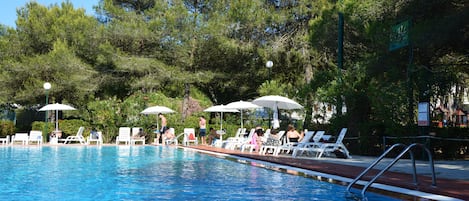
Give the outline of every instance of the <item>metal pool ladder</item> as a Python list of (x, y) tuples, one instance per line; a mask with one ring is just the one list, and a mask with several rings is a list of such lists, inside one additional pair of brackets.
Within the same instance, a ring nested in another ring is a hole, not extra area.
[(429, 158), (429, 163), (432, 173), (432, 186), (436, 188), (436, 179), (433, 159), (431, 153), (428, 148), (427, 148), (422, 144), (414, 143), (408, 146), (404, 144), (398, 143), (392, 146), (387, 150), (375, 161), (366, 169), (359, 175), (348, 185), (347, 190), (349, 192), (351, 192), (351, 187), (355, 184), (367, 173), (375, 166), (390, 152), (397, 147), (404, 147), (405, 149), (397, 156), (382, 170), (377, 174), (369, 181), (366, 183), (361, 191), (361, 195), (364, 199), (366, 190), (384, 173), (392, 167), (397, 161), (403, 157), (403, 155), (409, 152), (412, 161), (413, 167), (413, 181), (415, 185), (418, 185), (416, 169), (416, 165), (414, 155), (412, 148), (419, 146), (423, 148), (426, 152)]

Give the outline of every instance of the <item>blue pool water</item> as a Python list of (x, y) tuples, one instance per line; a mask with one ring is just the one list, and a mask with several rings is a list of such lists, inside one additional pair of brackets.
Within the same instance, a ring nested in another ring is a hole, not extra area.
[[(36, 201), (47, 200), (346, 200), (346, 187), (338, 185), (249, 165), (193, 151), (161, 146), (102, 146), (38, 147), (34, 146), (24, 147), (0, 147), (0, 161), (2, 172), (0, 176), (0, 200), (32, 200)], [(368, 200), (394, 200), (388, 197), (370, 193)]]

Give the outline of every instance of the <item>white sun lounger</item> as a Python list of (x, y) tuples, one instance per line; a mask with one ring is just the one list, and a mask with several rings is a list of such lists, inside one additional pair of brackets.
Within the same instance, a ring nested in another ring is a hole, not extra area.
[(130, 127), (120, 127), (119, 130), (118, 136), (116, 138), (116, 145), (118, 145), (122, 142), (124, 142), (126, 146), (131, 144), (131, 131)]
[(73, 142), (79, 142), (81, 144), (86, 144), (85, 138), (83, 137), (84, 127), (80, 127), (78, 130), (77, 134), (73, 136), (69, 136), (64, 140), (64, 144), (70, 143)]
[(30, 134), (28, 140), (28, 144), (32, 143), (30, 142), (34, 142), (38, 145), (42, 145), (43, 141), (42, 131), (35, 130), (31, 130), (33, 131), (30, 131)]
[(15, 142), (21, 142), (23, 146), (24, 145), (28, 145), (28, 141), (29, 139), (28, 133), (16, 133), (12, 138), (11, 145), (15, 144)]

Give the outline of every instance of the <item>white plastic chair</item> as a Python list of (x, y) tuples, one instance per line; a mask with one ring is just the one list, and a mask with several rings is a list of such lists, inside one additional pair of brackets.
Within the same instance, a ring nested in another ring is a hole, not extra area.
[(117, 137), (116, 138), (116, 145), (118, 145), (122, 142), (124, 142), (126, 146), (131, 144), (131, 131), (130, 127), (120, 127), (119, 129), (119, 133)]
[[(178, 139), (184, 135), (184, 133), (181, 133), (179, 134), (172, 139), (166, 139), (165, 141), (167, 146), (168, 145), (173, 144), (177, 146), (178, 144)], [(174, 128), (170, 128), (169, 131), (170, 132), (171, 132), (174, 136), (175, 132)]]
[(186, 147), (187, 146), (191, 143), (194, 143), (196, 145), (198, 144), (198, 140), (195, 134), (195, 129), (193, 128), (184, 128), (184, 134), (183, 143)]
[(10, 136), (8, 135), (4, 138), (0, 138), (0, 143), (1, 141), (2, 145), (8, 145), (10, 142)]
[(144, 144), (145, 146), (145, 136), (139, 137), (138, 135), (139, 133), (142, 128), (138, 127), (133, 127), (132, 130), (131, 144), (133, 145), (137, 143), (137, 142), (141, 142), (143, 146)]
[(28, 143), (29, 138), (28, 133), (16, 133), (12, 138), (11, 144), (13, 145), (16, 142), (22, 142), (22, 145), (27, 145)]
[(30, 131), (30, 134), (28, 140), (28, 144), (31, 144), (29, 143), (34, 142), (38, 145), (42, 145), (43, 141), (42, 131), (41, 131), (34, 130)]
[(103, 143), (103, 138), (102, 133), (103, 132), (99, 131), (97, 133), (98, 138), (94, 138), (92, 135), (88, 136), (87, 140), (87, 144), (91, 144), (92, 142), (96, 142), (96, 145), (102, 145)]

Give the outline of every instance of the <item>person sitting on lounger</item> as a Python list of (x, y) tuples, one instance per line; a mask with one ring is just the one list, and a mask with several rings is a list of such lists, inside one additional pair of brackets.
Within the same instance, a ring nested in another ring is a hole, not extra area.
[(144, 131), (143, 132), (143, 128), (139, 128), (139, 130), (137, 134), (132, 136), (134, 137), (132, 138), (139, 138), (147, 136), (146, 135)]
[(220, 134), (217, 134), (217, 131), (215, 129), (211, 128), (209, 129), (208, 144), (211, 145), (212, 145), (214, 141), (215, 140), (221, 139), (220, 138)]
[(279, 135), (278, 134), (278, 130), (276, 129), (272, 129), (270, 135), (269, 134), (266, 140), (264, 144), (263, 142), (263, 145), (270, 146), (280, 146), (280, 142), (281, 140)]
[(260, 147), (262, 146), (263, 142), (264, 131), (263, 131), (262, 127), (258, 126), (257, 126), (251, 140), (250, 144), (253, 144), (256, 151), (260, 151)]
[(90, 132), (90, 134), (93, 140), (94, 139), (98, 139), (99, 138), (97, 130), (93, 127)]
[(174, 140), (176, 137), (174, 131), (174, 129), (172, 128), (168, 129), (167, 129), (165, 133), (162, 136), (163, 139), (162, 144), (165, 145), (168, 139), (169, 140)]
[(303, 137), (303, 135), (298, 132), (293, 125), (289, 124), (288, 127), (287, 136), (290, 142), (299, 142)]

